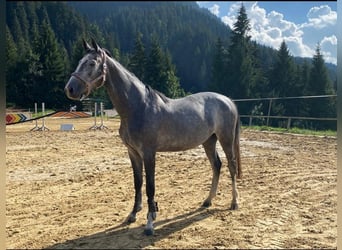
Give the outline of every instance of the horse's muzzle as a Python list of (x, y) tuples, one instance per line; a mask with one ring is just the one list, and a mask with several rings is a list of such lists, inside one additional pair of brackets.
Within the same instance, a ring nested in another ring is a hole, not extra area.
[(71, 76), (71, 77), (66, 85), (64, 89), (65, 93), (69, 99), (75, 100), (79, 100), (83, 98), (85, 91), (86, 93), (86, 86), (75, 77), (73, 76)]

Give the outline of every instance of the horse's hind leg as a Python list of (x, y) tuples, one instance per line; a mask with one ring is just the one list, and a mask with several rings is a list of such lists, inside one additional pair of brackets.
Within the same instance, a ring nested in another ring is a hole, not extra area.
[(212, 167), (213, 172), (212, 183), (210, 191), (208, 198), (204, 201), (203, 206), (207, 207), (211, 206), (211, 201), (216, 195), (219, 179), (221, 166), (222, 164), (220, 159), (216, 150), (216, 146), (217, 138), (215, 134), (214, 134), (205, 142), (203, 144), (204, 149)]
[(135, 200), (132, 212), (129, 215), (127, 219), (127, 223), (131, 223), (136, 221), (136, 213), (140, 211), (142, 208), (142, 194), (141, 190), (142, 184), (142, 164), (143, 162), (139, 154), (132, 150), (129, 150), (129, 155), (131, 162), (133, 170), (134, 179), (135, 195)]
[(225, 137), (224, 139), (219, 138), (220, 143), (224, 151), (228, 161), (228, 168), (231, 176), (232, 184), (232, 200), (230, 210), (234, 210), (238, 209), (238, 194), (236, 181), (238, 168), (237, 170), (237, 164), (236, 160), (233, 146), (234, 136), (233, 136), (229, 138)]

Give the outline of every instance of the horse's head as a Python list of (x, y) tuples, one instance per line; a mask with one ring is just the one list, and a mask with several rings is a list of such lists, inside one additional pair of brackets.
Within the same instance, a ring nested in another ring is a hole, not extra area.
[(70, 78), (65, 87), (65, 92), (68, 98), (75, 100), (82, 100), (90, 94), (92, 90), (103, 86), (106, 80), (107, 67), (106, 62), (106, 53), (104, 49), (100, 48), (98, 44), (92, 39), (92, 44), (93, 48), (83, 39), (83, 46), (87, 53), (80, 61), (75, 71), (72, 73)]

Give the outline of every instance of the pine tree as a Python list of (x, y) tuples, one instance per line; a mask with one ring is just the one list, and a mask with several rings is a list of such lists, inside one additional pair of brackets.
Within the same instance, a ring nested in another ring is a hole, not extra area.
[(163, 73), (163, 77), (162, 79), (166, 87), (165, 94), (167, 96), (173, 98), (185, 96), (185, 91), (181, 88), (180, 84), (179, 79), (176, 75), (176, 69), (175, 65), (172, 64), (171, 56), (170, 52), (166, 52), (164, 59), (165, 66), (165, 70)]
[(63, 92), (63, 87), (65, 83), (66, 79), (66, 65), (64, 64), (65, 60), (61, 51), (61, 49), (57, 42), (55, 35), (50, 25), (47, 14), (45, 18), (44, 18), (40, 27), (40, 38), (37, 42), (34, 52), (39, 56), (39, 60), (42, 73), (42, 75), (36, 79), (36, 84), (35, 93), (37, 97), (37, 102), (45, 102), (47, 106), (52, 107), (60, 106), (62, 102), (66, 100)]
[(144, 82), (145, 80), (145, 71), (146, 63), (145, 48), (142, 42), (142, 34), (138, 32), (137, 38), (136, 36), (135, 44), (132, 56), (130, 57), (130, 61), (128, 67), (140, 80)]
[(22, 37), (24, 41), (28, 43), (29, 41), (29, 24), (26, 12), (24, 6), (25, 2), (19, 1), (17, 2), (16, 13), (17, 11), (16, 15), (20, 18), (20, 26), (22, 33)]
[(14, 42), (13, 37), (7, 25), (6, 26), (6, 67), (7, 65), (6, 70), (15, 65), (15, 64), (17, 60), (18, 54), (17, 48)]
[[(311, 71), (310, 72), (309, 83), (307, 91), (308, 95), (326, 95), (335, 94), (333, 89), (332, 84), (328, 76), (327, 69), (322, 55), (320, 50), (320, 46), (321, 45), (317, 44), (316, 53), (313, 58), (312, 63)], [(317, 117), (323, 117), (332, 116), (330, 117), (336, 116), (336, 100), (332, 100), (328, 98), (321, 98), (317, 99), (312, 99), (310, 102), (310, 116)], [(314, 123), (316, 128), (323, 128), (323, 123)]]
[(17, 61), (17, 59), (18, 55), (16, 46), (13, 40), (12, 34), (11, 33), (7, 25), (6, 26), (6, 98), (8, 102), (12, 102), (15, 101), (16, 94), (17, 90), (17, 86), (16, 85), (17, 83), (15, 79), (16, 77), (16, 72), (15, 68)]
[(296, 72), (295, 65), (293, 61), (293, 57), (290, 54), (287, 46), (284, 40), (281, 44), (277, 54), (276, 61), (272, 67), (270, 79), (270, 86), (273, 97), (285, 97), (299, 95), (298, 90), (295, 85), (295, 80)]
[(307, 91), (309, 95), (319, 95), (332, 94), (334, 93), (330, 79), (329, 80), (327, 69), (325, 65), (325, 62), (321, 53), (319, 44), (317, 44), (316, 51), (316, 53), (313, 58), (312, 63), (312, 67), (310, 73), (310, 78), (309, 85)]
[(223, 93), (225, 92), (224, 85), (225, 80), (226, 76), (225, 74), (226, 62), (227, 57), (228, 57), (226, 49), (224, 47), (222, 40), (218, 37), (216, 44), (215, 49), (212, 66), (211, 82), (209, 86), (211, 90), (216, 92)]
[(300, 81), (302, 82), (303, 86), (303, 95), (308, 95), (307, 91), (309, 86), (310, 68), (310, 66), (306, 59), (301, 67), (300, 72)]
[(248, 98), (252, 96), (252, 90), (256, 84), (255, 74), (256, 76), (256, 66), (255, 68), (256, 59), (254, 56), (255, 52), (250, 40), (251, 37), (247, 34), (250, 30), (250, 26), (249, 22), (244, 5), (241, 5), (238, 15), (236, 23), (234, 23), (234, 28), (232, 33), (231, 42), (228, 52), (228, 62), (226, 71), (227, 77), (226, 83), (228, 91), (225, 94), (234, 98)]
[[(9, 82), (12, 82), (13, 86), (15, 86), (15, 96), (13, 98), (8, 100), (14, 102), (17, 106), (22, 107), (26, 107), (37, 101), (37, 95), (36, 91), (39, 87), (36, 80), (42, 76), (41, 68), (38, 56), (30, 50), (26, 53), (25, 57), (17, 61), (14, 71), (17, 73), (13, 77), (13, 79), (8, 79)], [(8, 96), (10, 98), (12, 97)]]
[(18, 52), (18, 55), (23, 56), (26, 54), (27, 44), (27, 43), (24, 39), (24, 38), (21, 26), (17, 15), (17, 11), (15, 10), (13, 10), (13, 17), (12, 15), (13, 20), (13, 24), (12, 33), (13, 39), (16, 44)]
[[(306, 59), (300, 67), (299, 66), (298, 75), (298, 86), (301, 90), (300, 92), (303, 96), (308, 95), (307, 90), (309, 84), (310, 70), (310, 66)], [(306, 99), (302, 99), (298, 100), (298, 105), (300, 108), (298, 116), (308, 116), (310, 107), (307, 101), (309, 101)]]
[[(296, 68), (285, 41), (284, 40), (281, 44), (277, 54), (276, 60), (272, 68), (270, 76), (270, 89), (272, 97), (289, 97), (301, 95), (300, 91), (296, 85)], [(290, 101), (278, 101), (272, 104), (272, 108), (273, 114), (280, 115), (297, 115), (300, 108), (295, 99)]]
[(169, 97), (177, 97), (186, 95), (182, 89), (181, 89), (178, 77), (177, 77), (175, 72), (176, 70), (174, 66), (171, 61), (171, 57), (170, 53), (164, 53), (160, 47), (158, 40), (155, 38), (152, 43), (150, 53), (148, 59), (147, 57), (147, 62), (145, 72), (146, 81), (145, 83), (149, 85), (153, 88), (163, 93)]
[(77, 67), (81, 58), (83, 57), (85, 53), (83, 45), (83, 38), (81, 35), (74, 43), (72, 47), (70, 63), (70, 67), (73, 72)]
[(163, 58), (162, 51), (158, 42), (156, 38), (154, 38), (152, 42), (152, 43), (149, 55), (147, 59), (147, 62), (145, 72), (145, 83), (158, 90), (164, 93), (165, 93), (166, 89), (162, 82), (162, 76), (163, 72), (165, 69), (163, 63)]
[(248, 42), (250, 40), (251, 36), (248, 35), (248, 32), (251, 30), (249, 20), (247, 15), (246, 10), (243, 4), (242, 4), (239, 10), (237, 20), (234, 24), (233, 27), (234, 27), (233, 32), (232, 43), (234, 44), (239, 42), (245, 40)]
[[(250, 26), (244, 5), (242, 4), (238, 14), (237, 20), (234, 26), (228, 50), (228, 55), (227, 66), (225, 72), (224, 90), (223, 94), (239, 99), (240, 98), (250, 98), (255, 96), (255, 89), (260, 87), (259, 85), (263, 83), (264, 81), (260, 67), (256, 57), (257, 52), (256, 47), (250, 40), (251, 37), (249, 36)], [(242, 103), (238, 106), (240, 114), (250, 113), (251, 109), (247, 103)]]

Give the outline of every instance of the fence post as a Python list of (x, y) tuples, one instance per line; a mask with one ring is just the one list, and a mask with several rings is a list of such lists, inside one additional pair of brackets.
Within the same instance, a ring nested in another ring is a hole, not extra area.
[(265, 125), (269, 126), (269, 119), (271, 110), (272, 100), (274, 99), (270, 99), (269, 104), (268, 112), (267, 119), (267, 124)]
[(288, 118), (287, 129), (290, 129), (291, 121), (291, 117)]

